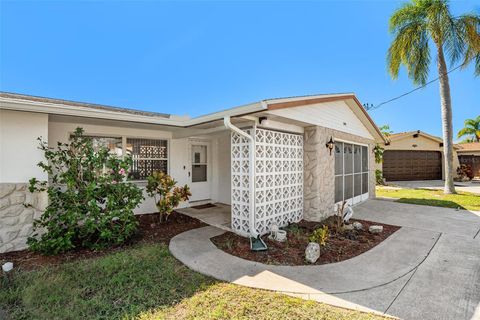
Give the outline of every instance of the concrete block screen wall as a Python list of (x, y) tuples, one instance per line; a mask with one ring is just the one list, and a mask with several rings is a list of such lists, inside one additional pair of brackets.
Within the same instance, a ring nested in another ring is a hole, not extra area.
[[(232, 133), (231, 140), (232, 157), (231, 161), (232, 193), (232, 229), (237, 233), (244, 236), (248, 236), (250, 231), (249, 224), (250, 210), (249, 205), (250, 201), (254, 201), (255, 226), (257, 233), (264, 234), (269, 232), (272, 225), (284, 226), (292, 222), (299, 222), (303, 217), (303, 139), (301, 135), (257, 128), (246, 131), (254, 137), (254, 163), (250, 163), (250, 145), (248, 140), (236, 133)], [(250, 165), (254, 171), (254, 182), (250, 181)], [(250, 197), (250, 183), (254, 183), (254, 196)]]

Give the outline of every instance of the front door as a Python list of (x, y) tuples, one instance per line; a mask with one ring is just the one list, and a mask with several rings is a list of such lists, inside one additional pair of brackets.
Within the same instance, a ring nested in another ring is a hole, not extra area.
[(189, 173), (190, 181), (190, 186), (192, 195), (189, 202), (196, 201), (206, 200), (210, 199), (211, 188), (210, 167), (210, 145), (208, 142), (198, 141), (190, 141), (189, 147), (190, 151), (190, 169)]

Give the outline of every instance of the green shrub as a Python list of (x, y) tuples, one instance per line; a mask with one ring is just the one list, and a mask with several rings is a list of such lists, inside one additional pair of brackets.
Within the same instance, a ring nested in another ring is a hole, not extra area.
[(377, 144), (373, 149), (374, 154), (375, 158), (375, 162), (377, 163), (381, 163), (383, 162), (384, 148)]
[(83, 135), (83, 129), (77, 128), (69, 143), (58, 142), (56, 149), (50, 148), (46, 142), (39, 138), (40, 148), (44, 153), (46, 161), (37, 165), (49, 174), (50, 182), (42, 181), (32, 178), (29, 187), (30, 192), (38, 192), (46, 190), (49, 200), (48, 206), (40, 218), (34, 221), (34, 234), (27, 241), (32, 250), (48, 254), (56, 254), (80, 247), (91, 248), (101, 248), (111, 244), (119, 244), (123, 242), (135, 233), (137, 224), (133, 211), (143, 199), (142, 191), (134, 184), (126, 181), (127, 174), (132, 162), (128, 156), (123, 159), (109, 153), (108, 149), (104, 147), (94, 147), (90, 138)]
[(321, 246), (325, 246), (330, 236), (328, 226), (325, 225), (320, 228), (318, 228), (315, 230), (313, 232), (309, 237), (309, 241), (318, 243)]
[(155, 199), (156, 206), (160, 215), (160, 221), (166, 221), (168, 217), (179, 204), (182, 201), (187, 201), (191, 195), (189, 187), (186, 185), (182, 187), (176, 186), (176, 181), (170, 176), (162, 172), (153, 172), (153, 174), (147, 178), (147, 184), (146, 188), (147, 194)]
[(386, 184), (384, 182), (383, 174), (382, 170), (377, 169), (375, 170), (375, 174), (376, 184), (378, 185), (382, 185)]

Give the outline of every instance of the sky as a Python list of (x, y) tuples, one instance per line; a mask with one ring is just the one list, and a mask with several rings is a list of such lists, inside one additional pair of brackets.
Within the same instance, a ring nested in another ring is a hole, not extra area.
[[(168, 113), (196, 116), (268, 98), (327, 93), (354, 92), (361, 102), (376, 105), (415, 88), (403, 70), (397, 80), (392, 80), (386, 69), (386, 53), (392, 38), (388, 31), (388, 18), (404, 1), (262, 1), (173, 2), (149, 1), (0, 1), (0, 91), (4, 91)], [(425, 88), (370, 112), (377, 125), (388, 124), (394, 132), (420, 130), (441, 136), (440, 98), (437, 81)], [(473, 67), (450, 73), (453, 112), (454, 132), (458, 132), (466, 118), (474, 118), (480, 114), (480, 77), (474, 78)], [(451, 10), (456, 15), (468, 12), (480, 12), (480, 0), (451, 1)], [(431, 59), (430, 79), (438, 77), (435, 59)]]

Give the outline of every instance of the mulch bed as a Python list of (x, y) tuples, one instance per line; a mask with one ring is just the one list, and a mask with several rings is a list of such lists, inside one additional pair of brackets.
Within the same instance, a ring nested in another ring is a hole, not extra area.
[(168, 244), (171, 238), (185, 231), (202, 227), (207, 225), (198, 220), (174, 211), (169, 217), (167, 222), (159, 223), (158, 214), (149, 214), (135, 215), (139, 223), (137, 233), (134, 237), (122, 245), (110, 247), (102, 250), (79, 249), (55, 256), (46, 256), (26, 250), (4, 253), (0, 254), (0, 265), (8, 261), (13, 262), (15, 268), (20, 268), (26, 270), (36, 269), (36, 268), (47, 265), (55, 265), (70, 261), (102, 256), (114, 252), (120, 251), (130, 246), (141, 243), (161, 243)]
[[(320, 257), (315, 264), (318, 265), (332, 263), (346, 260), (366, 252), (380, 243), (401, 227), (367, 221), (351, 219), (351, 223), (357, 221), (363, 224), (363, 231), (351, 230), (336, 234), (333, 225), (333, 219), (329, 219), (319, 222), (302, 221), (296, 224), (292, 224), (283, 230), (287, 230), (287, 241), (283, 243), (268, 239), (267, 235), (262, 238), (268, 246), (268, 251), (254, 252), (250, 250), (250, 246), (249, 239), (239, 236), (231, 232), (228, 232), (210, 239), (219, 249), (244, 259), (274, 265), (304, 265), (309, 264), (305, 259), (305, 250), (309, 242), (308, 238), (313, 231), (325, 224), (329, 226), (330, 237), (325, 247), (321, 247)], [(368, 232), (369, 225), (379, 225), (383, 226), (383, 232), (379, 234), (372, 234)]]

